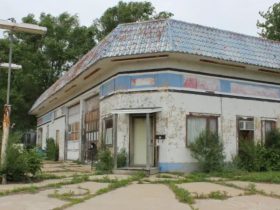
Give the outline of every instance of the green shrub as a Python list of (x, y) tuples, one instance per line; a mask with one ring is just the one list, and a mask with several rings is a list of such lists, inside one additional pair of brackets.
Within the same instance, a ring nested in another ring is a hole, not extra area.
[(266, 170), (269, 171), (280, 171), (280, 150), (273, 148), (267, 148), (263, 147), (262, 153), (260, 155), (260, 161), (263, 168), (260, 169), (264, 169), (260, 171)]
[(40, 173), (43, 164), (42, 160), (42, 156), (39, 154), (35, 148), (34, 148), (26, 151), (27, 164), (28, 168), (28, 172), (33, 176), (35, 176), (39, 171)]
[(58, 145), (56, 145), (55, 140), (52, 138), (48, 138), (46, 141), (46, 159), (49, 160), (57, 161), (58, 159), (58, 153), (59, 153), (58, 149)]
[(278, 129), (274, 129), (272, 130), (266, 134), (265, 145), (266, 148), (269, 149), (278, 149), (280, 152), (280, 131)]
[(126, 166), (127, 156), (127, 155), (126, 151), (123, 147), (117, 155), (117, 167), (124, 167)]
[(34, 176), (39, 172), (41, 171), (42, 163), (42, 159), (38, 153), (36, 153), (36, 150), (32, 149), (28, 150), (24, 149), (19, 145), (15, 144), (12, 144), (8, 146), (7, 150), (6, 159), (6, 163), (2, 166), (0, 170), (0, 174), (6, 174), (7, 180), (10, 181), (20, 181), (28, 179), (30, 175)]
[(113, 168), (113, 158), (109, 149), (103, 149), (98, 152), (98, 160), (96, 164), (96, 170), (100, 172), (107, 173), (111, 173)]
[(252, 142), (244, 140), (240, 140), (239, 145), (239, 149), (237, 161), (238, 163), (238, 167), (241, 169), (249, 171), (260, 171), (262, 167), (263, 169), (265, 166), (265, 162), (264, 164), (261, 160), (263, 155), (265, 151), (265, 149), (262, 145), (258, 144), (254, 144), (254, 142)]
[(268, 170), (280, 171), (280, 131), (277, 129), (273, 129), (273, 130), (268, 133), (267, 132), (265, 144), (266, 151), (265, 156), (264, 156), (267, 167), (267, 171)]
[(266, 146), (270, 145), (272, 147), (267, 147), (259, 143), (255, 144), (251, 142), (242, 141), (240, 142), (239, 153), (237, 159), (238, 163), (238, 167), (241, 169), (249, 171), (267, 171), (271, 170), (276, 171), (280, 170), (280, 150), (270, 144)]
[(197, 160), (198, 160), (199, 165), (204, 172), (221, 171), (223, 167), (225, 157), (223, 151), (223, 144), (220, 140), (218, 136), (218, 134), (207, 131), (203, 132), (199, 135), (199, 136), (194, 142), (190, 144), (190, 149), (192, 153), (192, 156)]
[(5, 164), (1, 167), (1, 174), (6, 174), (7, 180), (12, 181), (20, 181), (24, 179), (27, 172), (28, 171), (27, 158), (25, 154), (24, 150), (17, 145), (11, 144), (13, 145), (9, 145), (6, 152), (6, 160)]

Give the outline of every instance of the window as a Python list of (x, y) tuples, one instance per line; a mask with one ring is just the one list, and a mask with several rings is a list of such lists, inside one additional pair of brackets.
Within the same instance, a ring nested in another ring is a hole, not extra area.
[(250, 117), (239, 117), (237, 118), (238, 128), (238, 135), (239, 141), (243, 141), (252, 142), (254, 141), (254, 118)]
[(97, 149), (96, 144), (97, 146), (97, 140), (98, 142), (100, 137), (99, 132), (99, 121), (100, 123), (99, 117), (100, 113), (99, 112), (99, 95), (95, 95), (85, 100), (84, 107), (85, 114), (83, 119), (84, 123), (84, 135), (85, 139), (84, 150), (85, 151), (84, 156), (84, 160), (89, 161), (96, 160), (97, 154)]
[(71, 107), (69, 107), (68, 112), (68, 135), (67, 139), (70, 141), (79, 140), (80, 138), (80, 105), (78, 104)]
[(85, 135), (88, 148), (93, 141), (98, 141), (99, 139), (99, 97), (97, 96), (93, 96), (85, 101), (85, 110), (84, 121)]
[(80, 124), (79, 122), (76, 122), (69, 124), (69, 131), (68, 140), (72, 141), (73, 140), (79, 140), (80, 134)]
[(188, 116), (187, 119), (187, 145), (188, 145), (195, 141), (196, 139), (203, 131), (208, 130), (214, 133), (217, 132), (218, 132), (218, 121), (216, 116)]
[(96, 141), (98, 140), (99, 132), (99, 112), (98, 110), (94, 110), (94, 111), (87, 112), (85, 115), (85, 126), (86, 140), (89, 141)]
[(41, 147), (42, 145), (42, 139), (43, 129), (41, 128), (39, 128), (37, 134), (37, 146)]
[(49, 137), (49, 125), (47, 125), (46, 138), (47, 140)]
[(276, 121), (272, 120), (262, 120), (262, 140), (264, 144), (265, 140), (267, 134), (274, 129), (276, 129)]
[(105, 134), (104, 138), (105, 136), (105, 144), (108, 145), (112, 145), (113, 143), (113, 121), (111, 117), (110, 119), (106, 119), (105, 122), (105, 131), (104, 136)]

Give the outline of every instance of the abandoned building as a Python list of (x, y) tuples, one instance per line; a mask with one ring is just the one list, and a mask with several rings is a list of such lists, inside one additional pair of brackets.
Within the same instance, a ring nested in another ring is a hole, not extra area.
[(193, 171), (196, 167), (196, 162), (192, 157), (188, 145), (195, 140), (202, 131), (207, 129), (218, 133), (224, 144), (226, 160), (230, 161), (238, 151), (239, 140), (246, 139), (252, 141), (265, 141), (265, 134), (273, 128), (280, 126), (280, 43), (264, 39), (175, 20), (167, 19), (133, 23), (119, 25), (102, 41), (85, 55), (38, 98), (29, 113), (37, 116), (37, 144), (45, 148), (47, 138), (53, 137), (59, 146), (59, 159), (64, 160), (76, 160), (89, 161), (93, 158), (101, 143), (110, 148), (114, 157), (123, 148), (128, 154), (127, 167), (148, 169), (155, 168), (161, 171)]

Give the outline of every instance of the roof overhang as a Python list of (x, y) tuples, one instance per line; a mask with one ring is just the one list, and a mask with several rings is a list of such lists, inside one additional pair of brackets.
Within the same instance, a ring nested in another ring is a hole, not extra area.
[(160, 112), (162, 111), (162, 108), (160, 107), (148, 107), (144, 108), (140, 107), (142, 108), (129, 108), (115, 109), (110, 113), (115, 114), (148, 114)]

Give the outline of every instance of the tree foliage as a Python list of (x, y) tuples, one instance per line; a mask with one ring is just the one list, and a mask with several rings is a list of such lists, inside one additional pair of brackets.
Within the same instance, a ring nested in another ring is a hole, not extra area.
[[(12, 115), (12, 123), (16, 124), (15, 128), (21, 130), (35, 128), (35, 117), (27, 114), (35, 100), (50, 86), (57, 80), (63, 71), (67, 71), (70, 67), (99, 41), (116, 27), (120, 23), (125, 23), (160, 18), (167, 18), (173, 15), (167, 12), (156, 13), (154, 8), (150, 2), (120, 2), (115, 6), (107, 9), (101, 17), (93, 22), (91, 26), (84, 26), (80, 25), (78, 16), (65, 12), (57, 16), (50, 15), (43, 12), (37, 20), (33, 14), (29, 14), (21, 19), (23, 22), (36, 24), (47, 27), (48, 30), (46, 35), (42, 36), (23, 33), (14, 33), (13, 56), (13, 62), (22, 65), (22, 71), (12, 72), (12, 88), (11, 93)], [(7, 81), (7, 71), (1, 69), (0, 74), (0, 106), (2, 107), (5, 102)], [(9, 46), (8, 36), (6, 34), (4, 38), (0, 38), (0, 62), (8, 62)]]
[(263, 21), (258, 21), (257, 24), (258, 28), (262, 29), (260, 35), (265, 38), (267, 38), (273, 40), (280, 41), (280, 3), (276, 3), (267, 10), (269, 11), (264, 12), (260, 12), (260, 16), (265, 20)]
[(115, 28), (118, 24), (150, 20), (153, 19), (164, 19), (172, 17), (173, 15), (172, 13), (163, 11), (156, 13), (155, 9), (151, 3), (149, 2), (131, 2), (125, 3), (127, 2), (120, 1), (117, 5), (107, 9), (102, 16), (98, 19), (94, 21), (93, 25), (98, 33), (97, 37), (99, 40), (103, 38)]
[[(42, 37), (37, 35), (22, 33), (14, 33), (13, 56), (13, 63), (22, 64), (23, 70), (12, 73), (12, 89), (11, 93), (12, 115), (12, 122), (16, 122), (16, 129), (22, 129), (31, 128), (36, 124), (33, 116), (28, 115), (28, 112), (35, 100), (39, 97), (41, 93), (57, 80), (62, 71), (67, 70), (84, 54), (96, 44), (92, 27), (80, 26), (78, 17), (67, 13), (63, 13), (56, 17), (49, 14), (41, 13), (39, 20), (35, 19), (34, 15), (30, 14), (22, 19), (23, 22), (37, 24), (48, 28), (47, 34)], [(5, 101), (7, 81), (7, 71), (0, 70), (0, 104), (2, 105)], [(9, 43), (6, 36), (0, 42), (0, 57), (3, 62), (8, 62), (8, 50)]]

